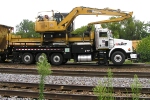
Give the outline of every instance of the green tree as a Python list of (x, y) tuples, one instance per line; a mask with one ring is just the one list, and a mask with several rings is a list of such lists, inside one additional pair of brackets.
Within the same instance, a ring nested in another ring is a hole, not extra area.
[[(115, 38), (119, 38), (131, 40), (139, 40), (147, 36), (148, 36), (147, 30), (146, 28), (148, 27), (145, 27), (149, 24), (144, 24), (146, 23), (139, 21), (141, 20), (135, 20), (135, 17), (131, 17), (131, 18), (124, 20), (125, 21), (115, 22), (106, 23), (102, 24), (103, 29), (104, 28), (110, 28), (108, 29), (112, 30), (113, 34)], [(112, 17), (109, 19), (113, 19), (117, 17)]]
[(28, 38), (32, 37), (36, 38), (34, 37), (40, 37), (40, 34), (35, 32), (34, 27), (34, 25), (35, 23), (27, 19), (25, 19), (21, 22), (20, 23), (20, 24), (16, 26), (16, 35), (20, 35), (24, 38)]
[(52, 73), (50, 69), (51, 67), (50, 62), (49, 64), (46, 56), (43, 52), (42, 54), (42, 57), (39, 58), (42, 58), (38, 61), (40, 62), (37, 62), (38, 73), (40, 74), (40, 79), (39, 92), (39, 100), (44, 100), (44, 93), (43, 95), (44, 89), (44, 84), (45, 86), (44, 81), (44, 80), (46, 76)]
[(137, 53), (141, 54), (140, 55), (140, 61), (143, 62), (149, 62), (150, 60), (149, 61), (150, 57), (150, 36), (149, 36), (145, 38), (144, 38), (137, 44), (137, 48), (136, 49)]
[(78, 36), (82, 36), (83, 33), (87, 30), (87, 26), (81, 26), (81, 27), (76, 29), (76, 30), (71, 33), (74, 34)]
[(125, 25), (124, 31), (125, 29), (126, 38), (130, 40), (139, 40), (149, 35), (147, 33), (146, 31), (144, 22), (142, 22), (139, 20), (135, 20), (134, 16), (133, 18), (131, 18), (126, 21), (125, 20), (124, 27)]
[[(78, 36), (82, 36), (85, 31), (87, 31), (87, 24), (86, 26), (82, 26), (79, 28), (78, 28), (71, 33), (74, 34)], [(92, 26), (92, 30), (94, 30), (94, 26)]]

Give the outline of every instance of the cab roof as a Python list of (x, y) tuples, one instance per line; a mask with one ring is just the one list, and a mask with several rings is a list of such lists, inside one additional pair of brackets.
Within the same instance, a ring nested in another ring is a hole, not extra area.
[(3, 26), (9, 28), (14, 28), (12, 26), (4, 25), (5, 24), (0, 24), (0, 26)]

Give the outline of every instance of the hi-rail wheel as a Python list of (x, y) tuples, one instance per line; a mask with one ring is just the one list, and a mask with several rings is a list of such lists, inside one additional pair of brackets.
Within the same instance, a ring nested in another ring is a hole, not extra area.
[[(38, 53), (35, 58), (36, 62), (41, 62), (44, 58), (44, 56), (42, 56), (42, 53)], [(45, 52), (44, 54), (46, 55)]]
[(62, 64), (66, 64), (68, 61), (68, 59), (64, 59), (62, 63)]
[(125, 61), (125, 57), (124, 53), (123, 53), (119, 51), (116, 51), (112, 54), (111, 59), (112, 63), (115, 65), (122, 65)]
[(59, 53), (53, 53), (50, 58), (50, 61), (52, 65), (61, 65), (63, 61), (63, 56)]
[(33, 56), (31, 53), (24, 53), (22, 56), (22, 62), (25, 64), (30, 64), (34, 61)]

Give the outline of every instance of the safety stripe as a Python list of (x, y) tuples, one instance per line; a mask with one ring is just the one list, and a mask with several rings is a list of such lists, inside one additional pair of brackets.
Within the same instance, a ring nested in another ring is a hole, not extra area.
[(61, 49), (45, 49), (33, 48), (35, 49), (31, 48), (25, 49), (19, 48), (17, 49), (15, 49), (21, 51), (26, 50), (30, 51), (35, 50), (63, 50)]

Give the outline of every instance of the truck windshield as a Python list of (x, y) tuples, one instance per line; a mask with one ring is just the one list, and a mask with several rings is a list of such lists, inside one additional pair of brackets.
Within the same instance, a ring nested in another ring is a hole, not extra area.
[(107, 32), (99, 32), (99, 37), (107, 37)]

